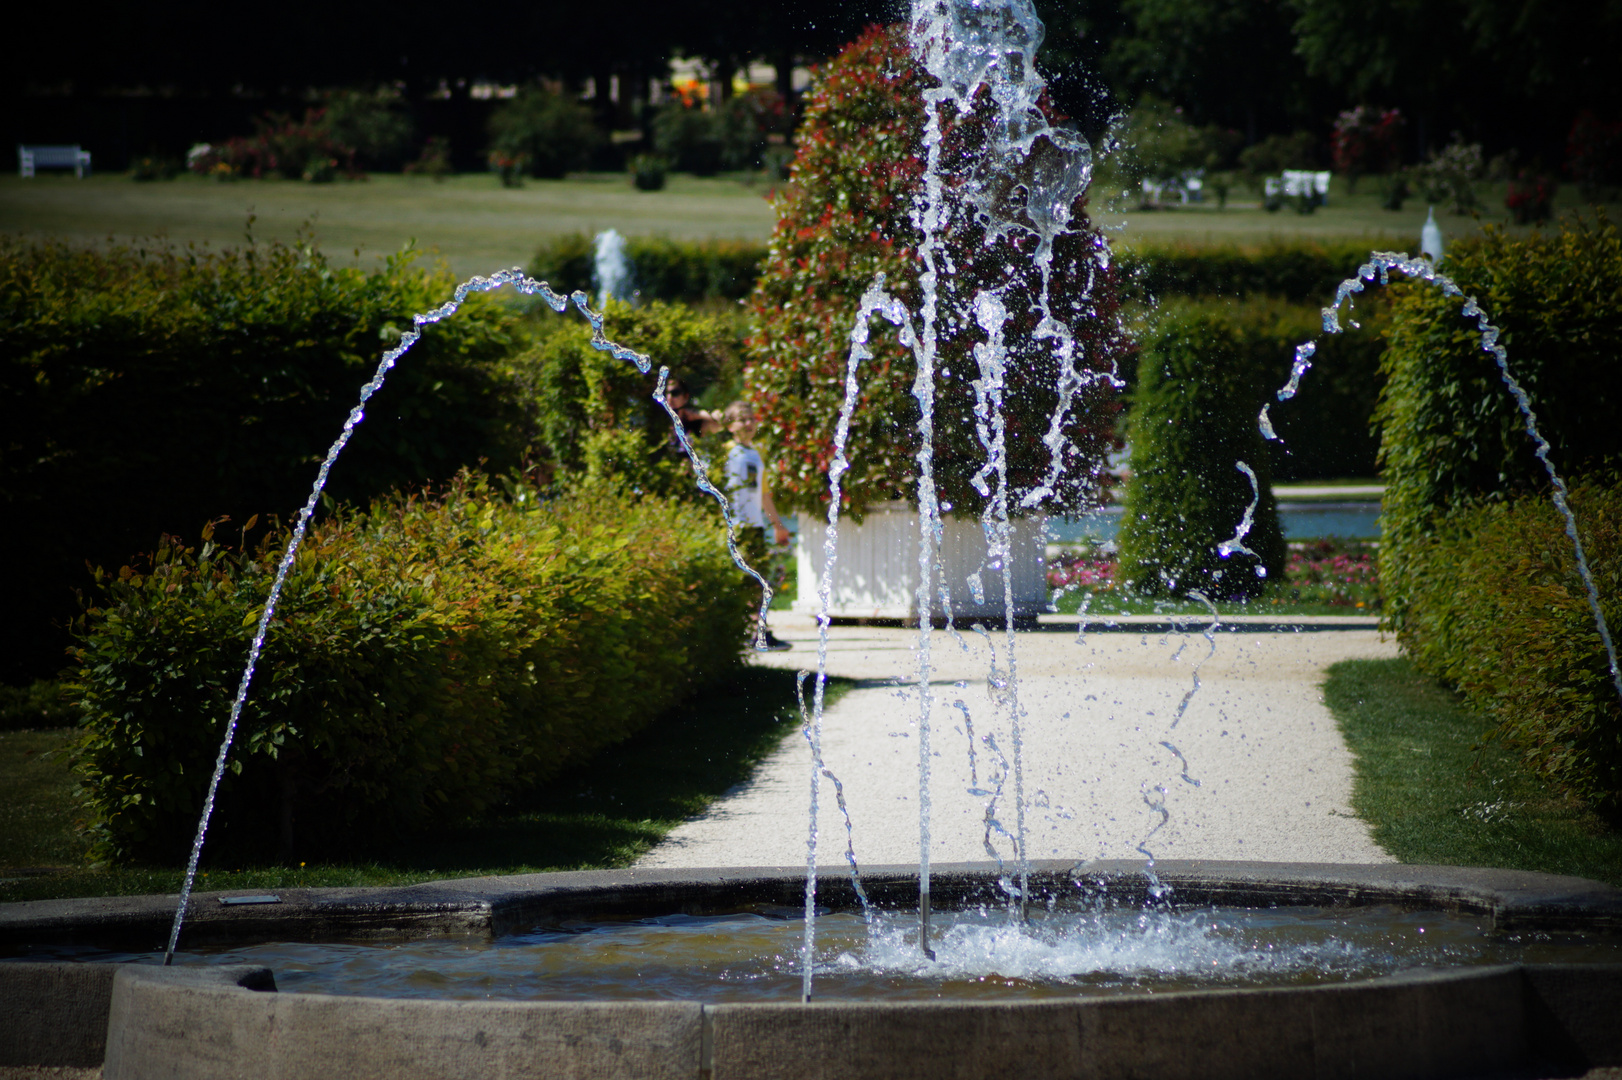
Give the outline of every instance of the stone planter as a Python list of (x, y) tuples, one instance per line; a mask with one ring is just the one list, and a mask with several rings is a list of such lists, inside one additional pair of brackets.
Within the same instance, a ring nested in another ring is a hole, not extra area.
[[(909, 503), (893, 502), (870, 507), (860, 524), (843, 517), (838, 525), (838, 557), (831, 595), (830, 615), (840, 618), (915, 619), (916, 611), (915, 589), (918, 578), (919, 514)], [(1000, 618), (1005, 614), (1002, 571), (988, 567), (986, 538), (979, 519), (944, 516), (939, 567), (950, 593), (953, 619)], [(1045, 580), (1043, 517), (1032, 517), (1013, 521), (1010, 552), (1015, 618), (1028, 621), (1045, 609), (1050, 599)], [(817, 585), (824, 566), (826, 520), (802, 514), (797, 547), (798, 594), (793, 610), (814, 615), (821, 611)], [(984, 585), (984, 603), (975, 604), (967, 577), (978, 570)], [(944, 619), (946, 614), (939, 600), (938, 585), (931, 608), (933, 619)]]

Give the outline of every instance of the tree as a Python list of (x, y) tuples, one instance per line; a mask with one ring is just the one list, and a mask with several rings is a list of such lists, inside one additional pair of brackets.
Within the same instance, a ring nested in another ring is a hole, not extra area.
[(1126, 25), (1110, 47), (1103, 64), (1118, 92), (1135, 100), (1146, 92), (1181, 105), (1195, 124), (1213, 123), (1244, 132), (1249, 143), (1263, 135), (1314, 118), (1321, 108), (1321, 91), (1307, 76), (1305, 65), (1294, 53), (1291, 25), (1293, 13), (1278, 0), (1121, 0)]

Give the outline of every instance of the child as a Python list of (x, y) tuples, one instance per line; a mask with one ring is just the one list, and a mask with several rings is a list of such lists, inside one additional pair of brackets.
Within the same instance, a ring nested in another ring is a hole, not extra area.
[[(740, 550), (751, 564), (763, 570), (767, 552), (764, 533), (767, 522), (772, 523), (775, 545), (780, 548), (788, 543), (790, 535), (773, 502), (769, 488), (765, 483), (764, 464), (758, 451), (751, 446), (759, 425), (752, 408), (746, 401), (735, 401), (726, 408), (723, 417), (734, 440), (728, 449), (724, 470), (725, 487), (742, 530)], [(792, 648), (791, 644), (776, 638), (768, 628), (763, 628), (767, 650), (782, 651)], [(766, 573), (768, 578), (781, 576)]]

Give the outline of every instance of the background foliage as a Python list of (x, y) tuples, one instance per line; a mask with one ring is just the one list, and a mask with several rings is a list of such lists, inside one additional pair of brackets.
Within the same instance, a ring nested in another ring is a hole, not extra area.
[[(379, 838), (469, 817), (629, 736), (670, 706), (738, 664), (753, 599), (720, 542), (713, 511), (627, 495), (611, 485), (589, 485), (553, 501), (520, 484), (504, 495), (482, 479), (463, 475), (439, 495), (385, 498), (363, 513), (340, 515), (314, 527), (302, 548), (267, 641), (210, 838), (211, 851), (250, 856), (341, 850)], [(93, 604), (82, 620), (76, 687), (86, 712), (78, 762), (100, 857), (175, 862), (188, 847), (240, 669), (286, 534), (276, 526), (234, 550), (212, 529), (195, 549), (167, 536), (150, 559), (100, 577)]]
[[(684, 240), (644, 236), (626, 238), (625, 252), (633, 268), (632, 287), (640, 300), (694, 303), (721, 300), (737, 300), (749, 295), (767, 251), (765, 245), (745, 240)], [(583, 290), (595, 297), (594, 239), (582, 233), (554, 235), (540, 245), (527, 272), (560, 291)]]
[(562, 323), (516, 361), (525, 395), (533, 408), (538, 441), (560, 476), (617, 480), (638, 490), (715, 505), (695, 487), (691, 464), (685, 455), (671, 451), (671, 422), (663, 407), (654, 400), (659, 365), (668, 365), (697, 395), (713, 387), (723, 392), (739, 387), (743, 328), (725, 314), (701, 314), (679, 304), (654, 303), (642, 308), (611, 299), (605, 307), (604, 334), (653, 358), (654, 370), (644, 375), (629, 364), (591, 347), (590, 327), (581, 322)]
[[(158, 246), (92, 251), (0, 240), (0, 504), (15, 527), (0, 530), (0, 560), (19, 569), (0, 584), (0, 670), (7, 681), (54, 671), (66, 641), (59, 626), (74, 612), (73, 590), (86, 582), (85, 563), (117, 567), (163, 532), (194, 531), (224, 514), (239, 522), (270, 507), (283, 512), (302, 505), (318, 464), (384, 350), (420, 312), (441, 303), (454, 286), (446, 274), (419, 268), (408, 251), (371, 271), (332, 268), (312, 246), (255, 245), (219, 252)], [(330, 484), (335, 499), (360, 501), (401, 486), (447, 476), (484, 458), (497, 471), (519, 464), (526, 436), (507, 361), (521, 344), (517, 315), (491, 297), (477, 296), (456, 317), (436, 326), (392, 373)]]

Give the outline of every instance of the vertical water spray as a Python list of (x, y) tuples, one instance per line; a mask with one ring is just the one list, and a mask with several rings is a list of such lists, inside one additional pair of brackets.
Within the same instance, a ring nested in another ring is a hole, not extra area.
[[(857, 376), (861, 364), (873, 357), (869, 344), (871, 318), (878, 314), (899, 328), (902, 344), (916, 352), (919, 343), (906, 308), (885, 290), (885, 276), (881, 273), (863, 294), (855, 323), (851, 330), (843, 399), (836, 424), (832, 458), (828, 467), (829, 497), (823, 555), (825, 564), (818, 580), (818, 651), (812, 710), (807, 735), (811, 750), (811, 766), (802, 970), (802, 1001), (811, 1000), (815, 936), (815, 908), (820, 784), (822, 777), (822, 730), (827, 672), (828, 629), (831, 624), (832, 581), (837, 559), (838, 526), (842, 505), (842, 478), (849, 468), (847, 452), (851, 421), (861, 391)], [(855, 862), (853, 847), (848, 854), (854, 874)]]
[[(914, 0), (909, 30), (914, 57), (936, 81), (924, 94), (924, 172), (913, 218), (920, 235), (920, 298), (913, 395), (919, 410), (917, 429), (918, 578), (916, 591), (920, 857), (919, 874), (920, 948), (928, 957), (930, 905), (931, 627), (942, 526), (934, 473), (935, 378), (943, 323), (953, 329), (964, 317), (951, 285), (955, 270), (946, 237), (971, 221), (983, 230), (986, 249), (1002, 244), (1018, 253), (1020, 238), (1034, 238), (1034, 252), (1027, 257), (1040, 276), (1034, 303), (1040, 319), (1031, 341), (1049, 343), (1058, 363), (1057, 401), (1044, 441), (1050, 454), (1046, 478), (1022, 498), (1021, 509), (1032, 509), (1053, 495), (1071, 449), (1065, 430), (1070, 410), (1090, 380), (1077, 371), (1075, 333), (1053, 313), (1050, 291), (1054, 240), (1069, 230), (1073, 206), (1091, 177), (1091, 150), (1078, 134), (1051, 126), (1041, 104), (1045, 85), (1033, 64), (1044, 30), (1029, 0)], [(988, 456), (975, 487), (991, 501), (985, 516), (989, 559), (1002, 573), (1010, 671), (1006, 696), (1015, 760), (1016, 840), (1022, 896), (1028, 885), (1024, 814), (1021, 715), (1013, 680), (1014, 606), (1008, 531), (1009, 504), (1003, 390), (1008, 350), (1001, 333), (1008, 316), (1002, 292), (1019, 288), (1019, 277), (1009, 265), (1002, 284), (978, 289), (971, 307), (988, 341), (974, 350), (982, 377), (975, 383), (977, 425)], [(984, 127), (985, 141), (968, 164), (949, 169), (943, 158), (947, 124), (968, 119), (979, 111), (992, 114)], [(942, 582), (940, 595), (950, 621), (949, 592)], [(978, 572), (969, 579), (970, 590), (978, 594)], [(995, 496), (985, 478), (998, 476)], [(1107, 252), (1098, 253), (1098, 265), (1107, 264)]]

